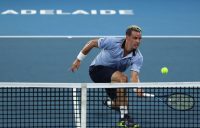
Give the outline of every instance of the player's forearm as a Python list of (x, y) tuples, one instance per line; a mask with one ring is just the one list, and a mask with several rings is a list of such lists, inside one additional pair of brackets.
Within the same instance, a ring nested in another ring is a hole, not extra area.
[(84, 55), (86, 55), (90, 52), (92, 48), (97, 47), (98, 47), (98, 40), (94, 39), (95, 40), (90, 40), (83, 48), (81, 51)]
[(135, 82), (136, 83), (140, 82), (138, 73), (136, 72), (132, 72), (131, 75), (131, 82)]
[(98, 47), (98, 40), (96, 39), (92, 40), (90, 40), (83, 48), (79, 53), (76, 60), (79, 61), (85, 60), (84, 59), (90, 51), (92, 48), (97, 47)]
[[(137, 72), (133, 71), (131, 74), (131, 81), (136, 83), (140, 82), (139, 78), (139, 74)], [(143, 89), (141, 88), (135, 88), (134, 91), (135, 92), (137, 93), (137, 96), (144, 96)]]
[(131, 82), (136, 83), (140, 82), (139, 79), (133, 78), (131, 78)]

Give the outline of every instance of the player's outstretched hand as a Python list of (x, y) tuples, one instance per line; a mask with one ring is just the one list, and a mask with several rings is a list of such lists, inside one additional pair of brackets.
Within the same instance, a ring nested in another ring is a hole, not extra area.
[(80, 60), (76, 59), (73, 63), (70, 69), (73, 73), (74, 72), (77, 70), (79, 69), (77, 68), (79, 68), (81, 63)]

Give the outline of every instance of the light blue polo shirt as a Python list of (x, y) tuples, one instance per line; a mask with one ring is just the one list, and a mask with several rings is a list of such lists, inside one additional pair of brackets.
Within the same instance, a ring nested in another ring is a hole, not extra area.
[(112, 37), (107, 37), (105, 38), (100, 38), (98, 41), (98, 47), (101, 48), (101, 51), (92, 62), (91, 65), (101, 65), (110, 67), (120, 71), (123, 72), (130, 66), (131, 66), (131, 71), (135, 71), (139, 73), (143, 63), (143, 57), (138, 48), (135, 52), (135, 57), (132, 52), (126, 56), (124, 57), (123, 58), (124, 51), (125, 50), (121, 47), (124, 41), (124, 38)]

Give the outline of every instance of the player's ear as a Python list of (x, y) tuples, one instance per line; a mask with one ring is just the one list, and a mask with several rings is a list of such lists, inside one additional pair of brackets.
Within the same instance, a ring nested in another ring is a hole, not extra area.
[(128, 35), (126, 35), (126, 39), (130, 39), (130, 36)]

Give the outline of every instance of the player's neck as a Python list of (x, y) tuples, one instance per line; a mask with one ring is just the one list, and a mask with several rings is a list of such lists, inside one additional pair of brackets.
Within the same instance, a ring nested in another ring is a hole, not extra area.
[(136, 50), (137, 49), (130, 50), (127, 48), (126, 47), (128, 46), (125, 45), (124, 49), (123, 47), (124, 51), (124, 56), (123, 54), (124, 57), (131, 53), (133, 53), (133, 56), (135, 56), (136, 52), (135, 54)]
[(124, 56), (123, 54), (124, 57), (128, 55), (129, 53), (124, 47)]
[(124, 50), (124, 56), (123, 54), (124, 57), (128, 55), (129, 53), (133, 52), (133, 50), (129, 50), (128, 48), (126, 38), (123, 42), (122, 47)]

